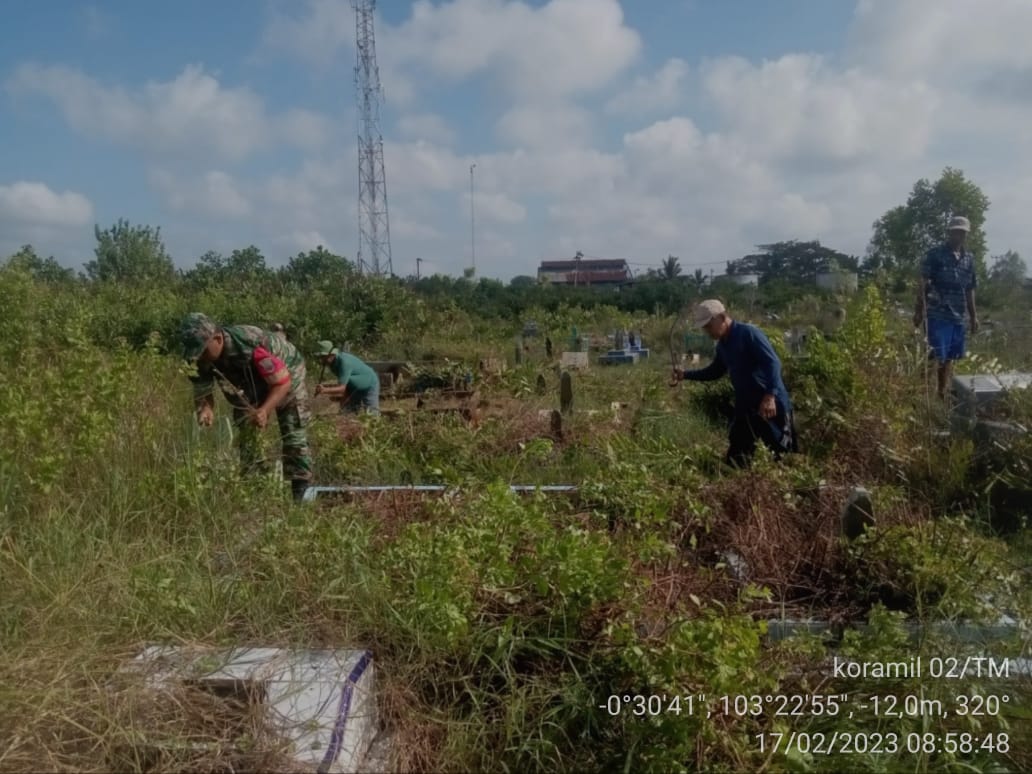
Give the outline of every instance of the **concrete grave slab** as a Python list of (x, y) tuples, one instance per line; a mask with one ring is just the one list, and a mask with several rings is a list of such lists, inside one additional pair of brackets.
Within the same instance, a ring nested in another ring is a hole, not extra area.
[(989, 374), (955, 375), (952, 381), (953, 391), (969, 414), (974, 414), (997, 400), (1008, 391), (1016, 389), (1025, 389), (1032, 386), (1032, 374), (1019, 372)]
[(622, 350), (610, 350), (605, 354), (599, 356), (599, 363), (603, 365), (622, 364), (634, 364), (638, 362), (639, 354), (637, 351)]
[(561, 352), (560, 367), (564, 369), (581, 369), (586, 370), (590, 368), (589, 352)]
[(315, 650), (254, 647), (219, 649), (154, 645), (147, 647), (122, 672), (144, 674), (148, 687), (160, 691), (188, 684), (211, 687), (213, 691), (230, 685), (260, 699), (259, 709), (269, 727), (291, 743), (290, 755), (300, 766), (326, 774), (363, 771), (365, 755), (378, 732), (378, 723), (372, 654), (364, 650)]

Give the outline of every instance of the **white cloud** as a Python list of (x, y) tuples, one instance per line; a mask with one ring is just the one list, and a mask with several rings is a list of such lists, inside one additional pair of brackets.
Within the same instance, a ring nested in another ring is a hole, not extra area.
[[(327, 66), (343, 44), (354, 42), (356, 14), (347, 0), (307, 0), (303, 5), (295, 2), (282, 2), (273, 12), (263, 34), (264, 42), (270, 47), (286, 50), (314, 64)], [(303, 9), (299, 15), (295, 13), (299, 7)]]
[(329, 135), (326, 119), (308, 111), (292, 110), (280, 115), (268, 113), (261, 98), (247, 88), (225, 88), (199, 65), (189, 65), (172, 81), (147, 83), (140, 93), (131, 94), (119, 87), (109, 87), (77, 70), (61, 66), (46, 67), (26, 64), (19, 67), (5, 84), (12, 93), (46, 96), (56, 103), (72, 126), (84, 133), (139, 147), (151, 153), (196, 155), (206, 150), (229, 160), (240, 159), (256, 151), (279, 143), (307, 148), (317, 147)]
[(82, 22), (85, 33), (88, 38), (92, 40), (99, 40), (109, 36), (114, 27), (114, 20), (107, 13), (102, 11), (95, 5), (88, 5), (82, 11)]
[(76, 227), (88, 224), (93, 220), (93, 206), (87, 197), (77, 192), (65, 191), (58, 193), (49, 188), (46, 184), (38, 182), (19, 181), (8, 185), (0, 185), (0, 222), (11, 224), (24, 224), (57, 227)]
[(757, 66), (739, 57), (725, 57), (703, 65), (703, 87), (726, 121), (728, 134), (743, 143), (759, 156), (809, 161), (855, 162), (860, 160), (917, 157), (925, 151), (930, 137), (937, 97), (922, 81), (885, 81), (858, 70), (836, 71), (817, 55), (792, 54)]
[(540, 7), (504, 0), (460, 0), (436, 5), (420, 0), (413, 5), (411, 17), (398, 28), (385, 30), (386, 47), (405, 64), (430, 68), (435, 74), (458, 81), (476, 74), (488, 74), (502, 84), (509, 94), (524, 97), (556, 96), (592, 92), (604, 86), (634, 61), (642, 47), (638, 33), (624, 24), (623, 13), (618, 0), (551, 0)]
[(203, 215), (211, 219), (229, 218), (234, 219), (246, 217), (252, 213), (252, 206), (246, 197), (242, 194), (233, 178), (225, 172), (214, 170), (197, 177), (180, 177), (165, 169), (154, 169), (150, 174), (150, 181), (153, 187), (162, 194), (172, 209)]
[(415, 220), (410, 219), (399, 211), (393, 214), (390, 225), (392, 237), (421, 242), (439, 241), (444, 238), (443, 232), (434, 226)]
[(623, 114), (634, 115), (674, 109), (680, 104), (683, 98), (684, 83), (689, 73), (689, 67), (683, 59), (671, 58), (650, 77), (640, 77), (626, 90), (618, 94), (606, 103), (605, 109), (608, 114)]
[[(411, 143), (385, 143), (384, 152), (389, 196), (398, 193), (426, 193), (460, 189), (463, 185), (468, 186), (470, 160), (455, 154), (452, 150), (422, 141)], [(358, 175), (356, 171), (351, 173), (353, 180)]]
[(272, 242), (292, 255), (302, 252), (308, 252), (320, 246), (330, 252), (336, 252), (334, 244), (318, 231), (313, 230), (293, 231), (280, 237), (275, 238)]
[(509, 109), (498, 121), (496, 128), (498, 137), (504, 142), (515, 147), (544, 148), (553, 147), (572, 147), (590, 145), (593, 138), (593, 116), (587, 111), (566, 102), (526, 104)]
[(852, 59), (869, 68), (903, 78), (919, 78), (942, 85), (959, 84), (970, 87), (985, 76), (1004, 71), (1029, 71), (1032, 67), (1032, 48), (1028, 44), (1028, 32), (1032, 27), (1032, 4), (1025, 0), (994, 0), (989, 4), (976, 0), (859, 0), (850, 32), (848, 52)]
[[(618, 0), (416, 0), (406, 20), (392, 26), (376, 19), (377, 52), (388, 104), (406, 109), (385, 111), (385, 155), (395, 269), (411, 270), (417, 254), (436, 270), (459, 272), (470, 261), (469, 166), (476, 162), (477, 273), (488, 277), (533, 272), (532, 258), (584, 253), (656, 264), (668, 254), (679, 255), (685, 269), (738, 257), (765, 241), (818, 238), (834, 248), (862, 254), (874, 219), (905, 199), (918, 177), (936, 178), (946, 165), (959, 167), (991, 197), (989, 247), (996, 254), (1011, 246), (1032, 256), (1024, 228), (1032, 197), (1032, 50), (1021, 37), (1032, 27), (1032, 1), (995, 0), (990, 14), (977, 0), (859, 0), (845, 50), (820, 55), (802, 50), (764, 61), (739, 57), (645, 59), (642, 38), (626, 23)], [(180, 233), (274, 246), (271, 260), (321, 243), (353, 257), (357, 243), (357, 153), (351, 132), (336, 131), (319, 113), (279, 106), (198, 66), (185, 67), (175, 78), (127, 91), (68, 68), (23, 66), (6, 82), (13, 93), (48, 96), (79, 131), (142, 149), (152, 185), (170, 209), (186, 214)], [(348, 0), (276, 1), (278, 9), (265, 30), (266, 47), (292, 52), (337, 79), (350, 78), (356, 21)], [(275, 161), (276, 174), (234, 163), (265, 149)], [(51, 199), (48, 206), (18, 207), (37, 214), (76, 208), (44, 186)], [(446, 112), (465, 98), (479, 100), (474, 123)], [(0, 220), (11, 222), (13, 188), (0, 186)], [(291, 167), (283, 154), (298, 147), (304, 160)], [(328, 144), (334, 135), (345, 135), (352, 148)], [(494, 128), (494, 136), (478, 136), (472, 126)]]
[[(525, 222), (527, 212), (524, 206), (503, 193), (490, 192), (486, 193), (476, 193), (473, 198), (476, 221), (483, 221), (510, 224)], [(460, 209), (462, 213), (470, 213), (470, 195), (466, 192), (462, 198)]]
[(455, 142), (455, 133), (442, 116), (432, 113), (420, 113), (416, 114), (403, 115), (396, 123), (396, 130), (403, 138), (413, 141), (420, 141), (449, 146)]
[[(374, 21), (381, 75), (388, 100), (406, 103), (416, 95), (414, 83), (434, 75), (453, 82), (484, 75), (499, 83), (510, 96), (521, 99), (591, 93), (603, 87), (637, 58), (643, 45), (637, 32), (625, 24), (619, 0), (551, 0), (539, 6), (512, 0), (455, 0), (438, 4), (416, 0), (409, 18), (396, 28)], [(308, 0), (301, 14), (274, 13), (265, 31), (265, 43), (326, 66), (341, 48), (353, 51), (356, 19), (345, 0)]]

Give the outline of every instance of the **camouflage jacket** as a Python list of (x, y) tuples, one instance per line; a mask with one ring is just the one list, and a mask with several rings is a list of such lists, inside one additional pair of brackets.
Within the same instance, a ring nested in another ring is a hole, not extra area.
[(290, 394), (295, 394), (304, 383), (306, 375), (304, 359), (293, 345), (275, 334), (250, 325), (232, 325), (219, 328), (224, 335), (224, 347), (220, 358), (214, 363), (198, 363), (198, 374), (191, 378), (195, 398), (211, 395), (217, 380), (228, 401), (239, 406), (242, 400), (235, 390), (240, 390), (253, 405), (262, 402), (271, 388), (289, 378), (291, 385)]

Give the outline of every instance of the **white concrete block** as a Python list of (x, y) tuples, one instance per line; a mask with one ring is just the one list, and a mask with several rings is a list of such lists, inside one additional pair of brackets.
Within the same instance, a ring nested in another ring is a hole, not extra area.
[(133, 671), (145, 671), (150, 687), (170, 689), (186, 681), (217, 686), (229, 682), (255, 685), (254, 695), (261, 696), (267, 725), (291, 742), (291, 756), (299, 764), (321, 774), (363, 771), (363, 761), (379, 729), (374, 691), (374, 670), (371, 654), (363, 650), (296, 650), (273, 648), (241, 648), (222, 650), (165, 646), (152, 646), (145, 649), (129, 667)]
[(565, 369), (569, 368), (576, 369), (588, 369), (590, 365), (589, 356), (589, 352), (563, 352), (561, 355), (560, 367)]

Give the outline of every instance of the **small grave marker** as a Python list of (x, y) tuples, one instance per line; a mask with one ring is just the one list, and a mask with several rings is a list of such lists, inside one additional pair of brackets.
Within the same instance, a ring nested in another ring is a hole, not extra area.
[(861, 536), (867, 528), (871, 528), (875, 524), (873, 504), (870, 491), (863, 487), (853, 487), (841, 514), (841, 526), (843, 535), (849, 540), (853, 540)]
[(562, 440), (562, 414), (557, 410), (552, 410), (550, 416), (550, 430), (557, 440)]
[(562, 369), (589, 369), (589, 352), (563, 352), (561, 356), (560, 365)]
[(560, 405), (562, 413), (569, 413), (573, 407), (573, 396), (572, 377), (568, 371), (563, 371), (560, 380)]

